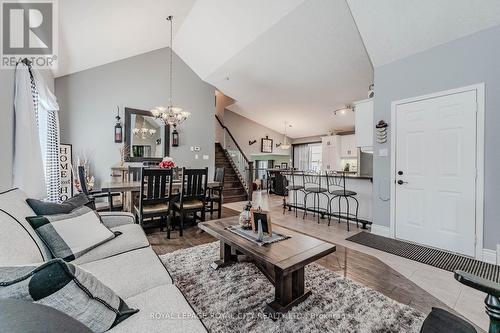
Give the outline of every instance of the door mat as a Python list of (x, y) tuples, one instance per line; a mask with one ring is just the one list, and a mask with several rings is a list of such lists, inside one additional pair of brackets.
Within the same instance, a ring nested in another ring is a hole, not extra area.
[(480, 261), (475, 259), (433, 248), (381, 236), (366, 232), (362, 232), (345, 239), (347, 240), (379, 250), (422, 263), (438, 268), (452, 272), (456, 270), (461, 270), (500, 284), (500, 266)]

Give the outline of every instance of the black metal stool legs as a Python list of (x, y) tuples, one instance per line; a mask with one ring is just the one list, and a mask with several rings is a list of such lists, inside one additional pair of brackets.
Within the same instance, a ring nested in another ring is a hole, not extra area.
[[(355, 220), (357, 228), (359, 228), (359, 221), (358, 217), (359, 207), (359, 202), (356, 197), (352, 196), (337, 195), (339, 196), (334, 196), (329, 199), (328, 210), (329, 220), (328, 225), (330, 226), (331, 221), (331, 217), (336, 213), (338, 222), (339, 224), (341, 221), (341, 217), (344, 217), (347, 222), (347, 231), (350, 231), (350, 221), (353, 216)], [(352, 198), (355, 202), (355, 214), (350, 214), (350, 204), (349, 199)], [(341, 206), (342, 198), (345, 198), (346, 202), (346, 211), (345, 218), (343, 215)], [(333, 201), (338, 198), (338, 211), (334, 212), (332, 207)]]

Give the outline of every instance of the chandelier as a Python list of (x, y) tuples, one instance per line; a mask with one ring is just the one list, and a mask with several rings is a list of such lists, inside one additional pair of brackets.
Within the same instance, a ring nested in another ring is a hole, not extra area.
[(167, 107), (160, 106), (155, 108), (151, 111), (154, 117), (163, 121), (166, 125), (170, 125), (175, 127), (185, 121), (190, 115), (190, 113), (177, 106), (174, 106), (172, 101), (173, 91), (173, 50), (173, 16), (169, 15), (167, 19), (170, 23), (170, 47), (169, 78), (170, 86), (169, 103)]
[(144, 118), (143, 123), (143, 124), (141, 128), (136, 128), (132, 129), (132, 133), (136, 136), (140, 136), (142, 139), (146, 139), (148, 136), (151, 137), (156, 133), (156, 129), (146, 127), (146, 121)]
[[(284, 139), (284, 141), (280, 146), (281, 149), (285, 150), (290, 149), (291, 146), (287, 139), (287, 126), (287, 122), (285, 121)], [(288, 125), (290, 128), (291, 126), (292, 125)]]

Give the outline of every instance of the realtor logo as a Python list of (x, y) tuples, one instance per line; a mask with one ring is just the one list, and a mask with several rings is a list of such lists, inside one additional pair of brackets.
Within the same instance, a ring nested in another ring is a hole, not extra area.
[(1, 67), (6, 68), (14, 67), (19, 60), (26, 58), (31, 61), (34, 67), (55, 69), (57, 61), (57, 16), (57, 1), (53, 0), (37, 1), (38, 0), (24, 1), (2, 0), (1, 5), (2, 31), (1, 36), (2, 38)]

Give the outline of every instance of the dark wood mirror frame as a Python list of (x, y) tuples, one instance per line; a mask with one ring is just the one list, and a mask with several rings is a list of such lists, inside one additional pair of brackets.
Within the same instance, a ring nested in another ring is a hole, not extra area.
[[(163, 158), (145, 157), (130, 157), (130, 151), (132, 148), (132, 144), (131, 131), (132, 127), (131, 120), (131, 114), (154, 117), (151, 111), (142, 110), (125, 107), (125, 144), (128, 148), (125, 157), (125, 162), (134, 162), (155, 161), (160, 162)], [(165, 128), (165, 134), (163, 139), (164, 152), (163, 156), (169, 156), (170, 142), (170, 127), (168, 124)]]

